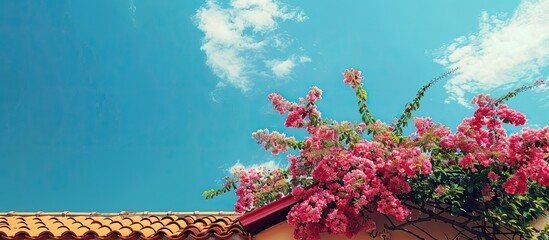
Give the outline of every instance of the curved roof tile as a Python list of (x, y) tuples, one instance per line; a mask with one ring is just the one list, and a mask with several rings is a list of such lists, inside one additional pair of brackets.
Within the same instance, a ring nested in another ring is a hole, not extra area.
[(69, 212), (55, 213), (40, 212), (36, 213), (24, 213), (10, 212), (8, 213), (0, 213), (0, 238), (10, 240), (28, 239), (35, 240), (65, 240), (69, 239), (84, 240), (92, 239), (109, 240), (119, 239), (132, 240), (141, 238), (150, 240), (163, 239), (176, 240), (189, 239), (209, 239), (213, 236), (219, 239), (228, 239), (236, 235), (243, 239), (247, 239), (248, 235), (237, 219), (238, 215), (230, 212), (204, 213), (197, 212), (183, 213), (170, 212), (166, 213), (131, 213), (127, 212), (115, 213), (73, 213)]

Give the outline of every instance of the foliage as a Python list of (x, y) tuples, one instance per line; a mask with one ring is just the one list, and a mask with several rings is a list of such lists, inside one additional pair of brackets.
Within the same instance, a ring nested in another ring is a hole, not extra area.
[[(387, 216), (391, 224), (384, 227), (393, 230), (401, 230), (421, 238), (406, 228), (420, 222), (432, 220), (439, 220), (450, 224), (470, 239), (496, 239), (499, 234), (517, 235), (525, 239), (535, 238), (548, 239), (549, 229), (537, 230), (529, 226), (530, 222), (540, 216), (549, 208), (549, 126), (539, 129), (524, 128), (518, 133), (508, 134), (503, 125), (508, 124), (519, 126), (526, 124), (526, 117), (520, 112), (510, 109), (503, 102), (523, 91), (542, 84), (540, 80), (531, 85), (521, 87), (500, 98), (493, 100), (489, 95), (479, 95), (471, 101), (478, 106), (472, 117), (464, 119), (453, 135), (448, 127), (433, 122), (431, 118), (414, 118), (415, 132), (405, 136), (402, 129), (412, 116), (412, 112), (420, 107), (419, 101), (430, 86), (458, 69), (452, 70), (433, 80), (419, 90), (416, 98), (407, 105), (401, 117), (392, 124), (386, 124), (374, 119), (366, 104), (367, 94), (363, 87), (361, 72), (355, 69), (344, 71), (344, 83), (351, 85), (357, 96), (362, 123), (338, 122), (322, 118), (315, 104), (322, 98), (322, 90), (313, 86), (305, 98), (296, 103), (288, 101), (278, 94), (270, 94), (268, 98), (280, 114), (288, 114), (284, 126), (291, 128), (304, 128), (309, 136), (300, 141), (275, 131), (260, 130), (252, 134), (253, 138), (267, 150), (275, 154), (292, 149), (298, 150), (300, 154), (286, 156), (291, 163), (289, 169), (268, 169), (264, 167), (249, 169), (233, 169), (233, 177), (226, 177), (223, 189), (203, 192), (207, 199), (234, 189), (239, 197), (234, 209), (239, 212), (250, 211), (290, 194), (302, 201), (293, 206), (287, 217), (288, 222), (295, 227), (294, 238), (299, 239), (318, 239), (321, 232), (346, 235), (350, 237), (361, 231), (373, 228), (376, 224), (367, 213), (376, 212)], [(424, 217), (410, 218), (411, 209), (423, 213)], [(455, 217), (461, 217), (462, 221), (457, 221)]]

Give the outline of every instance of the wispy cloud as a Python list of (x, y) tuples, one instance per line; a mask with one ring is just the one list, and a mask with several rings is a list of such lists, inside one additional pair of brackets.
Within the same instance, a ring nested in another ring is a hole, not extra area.
[(138, 26), (136, 24), (136, 12), (137, 8), (134, 0), (129, 0), (129, 5), (128, 10), (131, 18), (132, 24), (134, 27)]
[(269, 66), (274, 75), (279, 78), (284, 78), (288, 76), (289, 76), (293, 69), (298, 64), (309, 62), (312, 60), (307, 56), (303, 56), (295, 57), (297, 56), (292, 56), (285, 60), (283, 60), (275, 59), (266, 61), (267, 66)]
[(460, 36), (449, 44), (441, 48), (435, 59), (436, 62), (450, 69), (460, 66), (462, 68), (446, 83), (445, 88), (450, 95), (446, 102), (455, 101), (464, 106), (469, 106), (466, 95), (499, 88), (511, 88), (524, 83), (532, 83), (534, 79), (539, 78), (543, 69), (549, 65), (549, 0), (523, 0), (511, 18), (504, 19), (500, 16), (493, 15), (483, 12), (480, 19), (480, 31), (468, 36)]
[(245, 166), (239, 161), (228, 169), (228, 171), (232, 174), (239, 172), (242, 169), (250, 169), (255, 168), (253, 169), (262, 168), (272, 171), (277, 169), (281, 168), (280, 164), (274, 161), (275, 160), (271, 160), (260, 164), (254, 164), (249, 166)]
[(301, 10), (289, 7), (274, 0), (232, 0), (227, 4), (221, 4), (214, 0), (207, 0), (204, 5), (197, 10), (195, 17), (197, 27), (205, 34), (201, 48), (207, 56), (207, 64), (220, 79), (222, 84), (217, 86), (231, 85), (245, 92), (251, 89), (253, 85), (253, 75), (264, 66), (258, 66), (258, 64), (273, 60), (265, 57), (266, 51), (270, 49), (281, 49), (287, 47), (276, 33), (279, 22), (290, 20), (301, 22), (307, 18)]
[[(533, 90), (539, 93), (549, 93), (549, 77), (546, 77), (544, 80), (546, 84), (542, 87), (539, 87)], [(549, 94), (545, 94), (545, 96), (540, 98), (539, 100), (538, 100), (543, 107), (549, 107)]]

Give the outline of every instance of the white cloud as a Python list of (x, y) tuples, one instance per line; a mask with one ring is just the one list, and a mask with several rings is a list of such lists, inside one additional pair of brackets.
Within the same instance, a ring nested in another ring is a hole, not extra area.
[(222, 83), (234, 86), (244, 92), (252, 88), (254, 76), (258, 70), (257, 62), (270, 61), (263, 56), (266, 51), (272, 48), (286, 48), (280, 41), (280, 37), (275, 32), (280, 22), (291, 20), (299, 22), (306, 20), (304, 13), (297, 9), (291, 9), (275, 0), (232, 0), (227, 4), (223, 5), (214, 0), (206, 0), (205, 4), (197, 10), (195, 17), (197, 27), (205, 34), (201, 48), (205, 53), (207, 57), (206, 63), (220, 79)]
[(544, 103), (543, 107), (549, 107), (549, 96), (543, 98), (539, 101), (543, 103)]
[(286, 60), (279, 60), (277, 59), (266, 61), (266, 65), (270, 67), (271, 70), (277, 78), (283, 78), (288, 76), (291, 72), (294, 67), (299, 63), (299, 64), (309, 62), (312, 60), (307, 56), (300, 56), (298, 57), (292, 56)]
[(312, 60), (310, 57), (306, 56), (300, 56), (299, 58), (299, 62), (302, 63), (311, 62)]
[(259, 164), (254, 164), (250, 166), (247, 167), (240, 163), (240, 161), (237, 161), (237, 163), (231, 167), (230, 167), (228, 171), (232, 174), (234, 175), (236, 173), (240, 172), (240, 170), (244, 169), (248, 170), (249, 169), (255, 168), (256, 169), (260, 168), (271, 171), (281, 168), (281, 166), (276, 162), (273, 160), (272, 160)]
[(266, 64), (270, 66), (272, 71), (278, 78), (282, 78), (288, 76), (293, 68), (295, 67), (295, 63), (292, 59), (288, 59), (283, 61), (277, 60), (268, 61)]
[(129, 4), (128, 11), (129, 11), (132, 22), (132, 25), (135, 27), (137, 27), (136, 22), (136, 13), (137, 7), (136, 9), (135, 1), (133, 0), (129, 0)]
[(466, 94), (502, 88), (503, 89), (512, 88), (525, 83), (531, 83), (540, 76), (542, 70), (549, 65), (549, 0), (523, 0), (513, 16), (508, 19), (504, 20), (497, 16), (490, 16), (487, 12), (483, 12), (480, 21), (480, 31), (469, 36), (462, 36), (457, 38), (450, 44), (442, 48), (434, 61), (450, 69), (461, 67), (446, 84), (445, 88), (450, 95), (446, 102), (455, 101), (464, 106), (470, 106), (466, 100)]
[[(540, 86), (533, 90), (539, 93), (545, 93), (549, 92), (549, 76), (542, 80), (544, 80), (546, 84), (544, 86)], [(542, 107), (549, 107), (549, 94), (546, 94), (546, 96), (539, 99), (538, 101)]]

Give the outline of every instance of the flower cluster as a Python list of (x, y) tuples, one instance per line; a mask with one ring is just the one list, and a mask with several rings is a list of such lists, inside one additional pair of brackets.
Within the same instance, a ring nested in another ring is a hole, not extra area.
[(349, 84), (353, 87), (351, 88), (355, 88), (355, 85), (359, 85), (362, 86), (361, 80), (362, 82), (363, 78), (361, 75), (361, 71), (360, 71), (356, 69), (348, 69), (343, 72), (344, 77), (344, 81), (342, 81), (346, 84)]
[(253, 133), (252, 134), (252, 138), (256, 140), (260, 144), (264, 145), (265, 150), (269, 151), (270, 150), (272, 154), (276, 155), (280, 152), (286, 152), (288, 148), (293, 146), (296, 142), (294, 137), (289, 137), (274, 130), (271, 134), (267, 128), (263, 130), (259, 130)]
[[(449, 205), (453, 215), (467, 210), (461, 204), (478, 202), (494, 208), (485, 210), (484, 218), (505, 223), (512, 216), (526, 222), (537, 214), (516, 216), (502, 205), (524, 200), (511, 195), (527, 194), (530, 186), (549, 186), (549, 126), (539, 129), (524, 129), (519, 133), (508, 134), (503, 124), (518, 126), (527, 123), (524, 114), (511, 109), (499, 99), (493, 100), (489, 95), (479, 95), (471, 101), (478, 106), (472, 117), (464, 119), (453, 135), (449, 128), (428, 118), (414, 118), (415, 131), (408, 135), (403, 135), (396, 124), (387, 125), (379, 120), (375, 121), (365, 106), (366, 92), (361, 88), (363, 78), (357, 69), (344, 70), (344, 82), (356, 90), (364, 123), (340, 122), (322, 119), (315, 103), (322, 98), (322, 90), (313, 86), (305, 97), (296, 102), (290, 102), (274, 92), (268, 96), (275, 111), (286, 115), (285, 126), (289, 128), (303, 128), (309, 135), (300, 141), (275, 131), (259, 130), (252, 134), (252, 138), (273, 154), (285, 152), (290, 148), (299, 150), (297, 155), (287, 155), (290, 165), (288, 169), (237, 169), (234, 173), (235, 179), (228, 178), (226, 185), (238, 183), (236, 193), (239, 198), (235, 206), (237, 212), (249, 211), (278, 199), (290, 193), (301, 201), (290, 209), (287, 219), (295, 228), (294, 237), (298, 239), (319, 239), (321, 231), (350, 237), (361, 231), (375, 228), (375, 223), (368, 213), (374, 212), (391, 216), (398, 221), (404, 221), (410, 214), (410, 207), (405, 201), (422, 202), (435, 201)], [(532, 199), (543, 199), (547, 191), (537, 189)], [(404, 111), (409, 118), (411, 108)], [(419, 102), (412, 105), (415, 109), (419, 107)], [(522, 229), (523, 225), (512, 226)]]
[[(289, 193), (288, 190), (289, 184), (287, 180), (288, 176), (287, 172), (283, 169), (270, 169), (264, 166), (259, 166), (261, 167), (247, 169), (242, 167), (232, 169), (233, 173), (240, 185), (236, 189), (236, 194), (238, 197), (235, 207), (235, 212), (242, 212), (249, 211), (257, 207), (281, 198)], [(226, 184), (231, 184), (232, 179), (228, 178)]]
[(300, 99), (299, 104), (294, 102), (290, 102), (283, 98), (280, 94), (274, 93), (269, 95), (268, 97), (271, 101), (274, 107), (273, 110), (277, 111), (281, 114), (288, 112), (288, 116), (284, 125), (289, 128), (301, 128), (306, 126), (306, 117), (314, 121), (309, 121), (309, 123), (315, 123), (320, 119), (321, 113), (317, 109), (315, 103), (318, 100), (322, 99), (322, 90), (313, 85), (310, 90), (305, 99)]
[[(450, 135), (441, 142), (442, 148), (461, 152), (464, 156), (458, 160), (458, 164), (465, 169), (475, 172), (480, 168), (496, 169), (500, 166), (504, 166), (508, 169), (506, 172), (513, 175), (501, 185), (508, 194), (522, 194), (526, 192), (529, 179), (545, 186), (549, 186), (549, 168), (546, 159), (549, 148), (547, 141), (549, 137), (549, 126), (537, 130), (525, 128), (520, 134), (514, 133), (509, 136), (502, 123), (518, 126), (526, 124), (526, 117), (520, 112), (513, 110), (502, 104), (496, 107), (493, 100), (487, 95), (479, 95), (472, 101), (479, 106), (472, 118), (467, 118), (459, 125), (456, 134)], [(495, 181), (500, 177), (492, 171), (487, 175), (490, 180)]]

